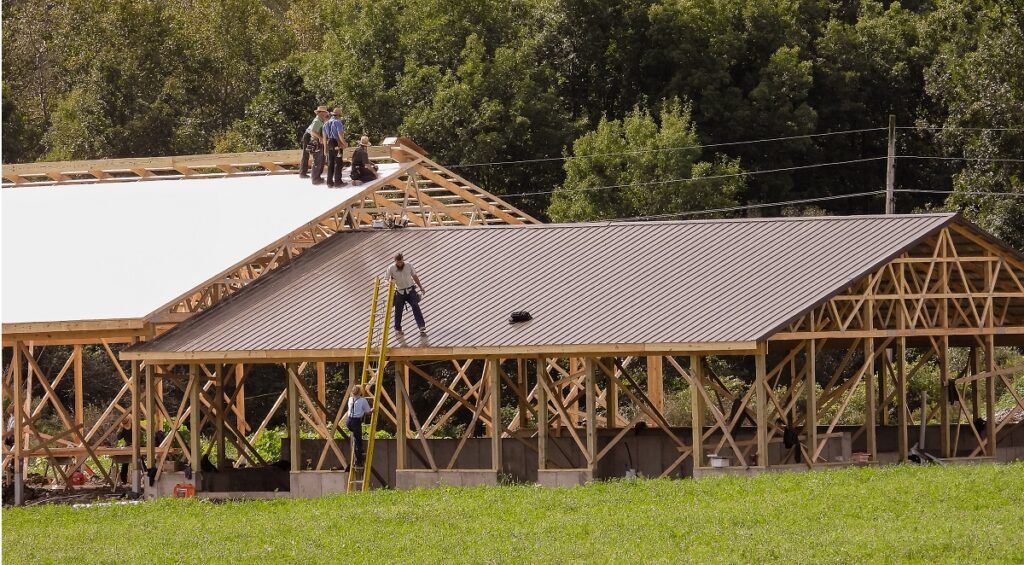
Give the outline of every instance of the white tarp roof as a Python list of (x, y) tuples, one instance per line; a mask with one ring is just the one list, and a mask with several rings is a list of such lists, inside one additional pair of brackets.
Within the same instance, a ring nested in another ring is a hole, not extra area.
[[(374, 184), (328, 190), (296, 175), (272, 175), (2, 189), (2, 323), (56, 322), (86, 320), (138, 319), (148, 315), (309, 222), (325, 214)], [(380, 165), (380, 180), (397, 171), (399, 164)]]

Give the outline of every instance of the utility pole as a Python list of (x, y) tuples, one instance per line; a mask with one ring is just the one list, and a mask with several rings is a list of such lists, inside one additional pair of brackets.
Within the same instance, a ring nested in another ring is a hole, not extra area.
[(895, 115), (889, 115), (887, 164), (886, 173), (886, 203), (885, 214), (895, 214), (894, 191), (895, 161), (895, 138), (896, 132)]

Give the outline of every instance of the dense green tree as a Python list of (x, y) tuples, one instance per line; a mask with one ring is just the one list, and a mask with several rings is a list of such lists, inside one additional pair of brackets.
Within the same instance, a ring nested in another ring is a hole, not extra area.
[(290, 59), (268, 67), (261, 75), (259, 91), (246, 107), (244, 117), (235, 122), (232, 126), (218, 141), (217, 149), (221, 151), (253, 151), (276, 150), (294, 148), (308, 122), (312, 119), (314, 109), (318, 104), (312, 93), (305, 85), (305, 80), (296, 61)]
[(707, 210), (735, 205), (737, 196), (743, 185), (738, 161), (719, 156), (712, 161), (700, 161), (702, 154), (689, 108), (674, 100), (665, 104), (656, 120), (647, 109), (637, 107), (622, 120), (602, 120), (593, 131), (583, 135), (573, 143), (573, 153), (565, 162), (566, 181), (553, 195), (549, 214), (555, 221), (586, 221)]

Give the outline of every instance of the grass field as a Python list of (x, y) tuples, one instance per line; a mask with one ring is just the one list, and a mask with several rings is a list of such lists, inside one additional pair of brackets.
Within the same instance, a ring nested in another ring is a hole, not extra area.
[(763, 475), (759, 477), (598, 483), (574, 489), (547, 489), (531, 486), (379, 492), (317, 499), (213, 504), (194, 500), (164, 500), (136, 505), (76, 509), (60, 505), (2, 510), (3, 558), (6, 563), (149, 562), (411, 562), (416, 563), (566, 561), (579, 562), (861, 562), (865, 561), (1024, 562), (1024, 464), (947, 467), (893, 467)]

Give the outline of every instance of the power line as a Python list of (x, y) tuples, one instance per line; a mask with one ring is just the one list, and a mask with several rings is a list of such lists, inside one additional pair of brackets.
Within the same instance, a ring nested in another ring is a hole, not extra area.
[(530, 159), (463, 164), (448, 164), (443, 166), (447, 168), (467, 168), (485, 166), (536, 163), (613, 156), (642, 154), (647, 153), (689, 150), (753, 144), (830, 136), (879, 131), (883, 131), (887, 128), (863, 128), (865, 129), (846, 130), (842, 131), (759, 139), (755, 140), (739, 141), (676, 147), (650, 149), (630, 151), (570, 156), (548, 157)]
[(625, 221), (636, 221), (660, 219), (727, 212), (754, 209), (800, 204), (849, 198), (882, 194), (886, 192), (885, 190), (878, 190), (866, 192), (810, 198), (779, 202), (754, 204), (714, 209), (704, 210), (631, 217), (606, 220), (610, 222)]
[(557, 192), (571, 193), (596, 191), (620, 188), (628, 188), (675, 183), (692, 182), (749, 176), (814, 168), (866, 162), (886, 159), (886, 157), (873, 157), (834, 162), (795, 166), (777, 169), (761, 170), (701, 177), (694, 177), (680, 178), (639, 183), (632, 183), (594, 187), (587, 187), (567, 190), (543, 191), (502, 195), (503, 199), (519, 197), (553, 194)]
[(995, 128), (963, 127), (949, 126), (897, 126), (896, 129), (911, 130), (929, 130), (936, 131), (940, 130), (959, 131), (997, 131), (1020, 132), (1024, 132), (1024, 128), (1017, 127)]
[(899, 155), (895, 157), (902, 159), (923, 159), (946, 160), (975, 161), (982, 162), (1005, 163), (1024, 163), (1024, 159), (991, 158), (952, 157), (938, 156)]
[(1003, 196), (1024, 197), (1024, 193), (1006, 192), (967, 191), (947, 190), (919, 189), (896, 189), (896, 192), (915, 193), (942, 194), (958, 194), (971, 195), (994, 196)]

